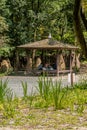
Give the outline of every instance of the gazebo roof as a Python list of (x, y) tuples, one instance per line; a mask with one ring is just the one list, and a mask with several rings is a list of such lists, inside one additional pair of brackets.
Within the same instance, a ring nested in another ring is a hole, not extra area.
[(78, 49), (78, 47), (76, 47), (76, 46), (64, 43), (61, 42), (56, 40), (50, 39), (45, 39), (43, 40), (37, 41), (28, 43), (23, 45), (17, 46), (18, 48), (29, 49), (61, 49), (74, 50)]

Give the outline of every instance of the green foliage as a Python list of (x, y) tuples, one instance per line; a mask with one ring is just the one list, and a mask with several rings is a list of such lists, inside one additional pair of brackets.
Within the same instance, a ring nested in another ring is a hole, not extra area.
[[(72, 87), (68, 88), (62, 88), (61, 82), (56, 82), (58, 81), (52, 82), (52, 79), (48, 79), (47, 77), (40, 77), (38, 82), (38, 86), (41, 81), (43, 82), (42, 91), (37, 90), (42, 93), (39, 93), (39, 95), (35, 95), (32, 90), (31, 94), (28, 97), (27, 92), (27, 86), (26, 88), (27, 84), (26, 81), (24, 84), (22, 81), (22, 87), (24, 86), (25, 91), (24, 93), (25, 93), (23, 97), (27, 95), (27, 98), (25, 103), (23, 99), (13, 97), (13, 93), (12, 90), (7, 87), (7, 80), (3, 82), (2, 81), (1, 79), (0, 84), (0, 115), (2, 112), (3, 116), (0, 118), (2, 118), (7, 121), (10, 121), (6, 119), (10, 119), (12, 120), (16, 123), (21, 124), (25, 119), (28, 121), (29, 121), (34, 118), (32, 118), (32, 114), (30, 114), (30, 110), (31, 111), (35, 114), (34, 119), (36, 116), (36, 108), (41, 108), (39, 109), (37, 110), (40, 110), (42, 116), (43, 116), (42, 111), (44, 111), (46, 116), (47, 109), (51, 114), (51, 117), (53, 112), (54, 113), (53, 108), (58, 109), (62, 109), (63, 116), (64, 118), (66, 113), (66, 115), (69, 114), (75, 116), (75, 115), (80, 114), (80, 115), (85, 114), (85, 111), (87, 107), (86, 105), (87, 103), (87, 92), (84, 86), (86, 86), (85, 81), (84, 83), (82, 88), (79, 87), (80, 84), (75, 84), (72, 89)], [(60, 114), (61, 110), (54, 114)], [(20, 111), (20, 114), (17, 112)], [(31, 107), (32, 105), (32, 109), (30, 109)], [(59, 117), (61, 116), (57, 116), (57, 118)], [(43, 108), (44, 108), (46, 109), (40, 109)], [(47, 88), (48, 89), (48, 93), (47, 90)], [(49, 100), (49, 101), (47, 100), (48, 98)], [(45, 107), (50, 107), (48, 108)], [(38, 89), (40, 89), (39, 87)], [(45, 88), (45, 90), (43, 89)], [(48, 106), (47, 105), (48, 102)], [(53, 117), (50, 118), (53, 118), (54, 116)], [(69, 119), (71, 119), (70, 117)], [(43, 87), (44, 85), (44, 88)], [(47, 87), (48, 85), (48, 88)], [(40, 117), (40, 114), (39, 115)], [(8, 125), (8, 122), (7, 123)]]
[(7, 79), (4, 81), (0, 80), (0, 104), (2, 104), (2, 109), (3, 107), (2, 111), (3, 109), (3, 116), (6, 118), (13, 118), (13, 117), (15, 114), (15, 104), (13, 104), (13, 94), (12, 90), (8, 87), (8, 80)]
[(82, 79), (84, 80), (79, 81), (79, 83), (74, 85), (75, 88), (83, 89), (83, 90), (87, 89), (87, 79)]
[(28, 0), (17, 0), (13, 1), (5, 0), (1, 0), (0, 3), (0, 10), (1, 14), (0, 21), (0, 30), (2, 30), (2, 37), (4, 38), (0, 38), (1, 39), (3, 39), (5, 43), (9, 43), (9, 45), (7, 44), (0, 48), (0, 56), (8, 57), (13, 56), (14, 58), (15, 52), (15, 46), (29, 42), (39, 40), (47, 37), (51, 31), (53, 37), (58, 40), (63, 40), (61, 41), (72, 43), (74, 42), (73, 27), (73, 22), (72, 18), (73, 10), (72, 12), (73, 4), (73, 0), (69, 1), (70, 0), (63, 1), (65, 0), (53, 0), (55, 1), (49, 0), (42, 0), (38, 2), (38, 0), (30, 1), (32, 0), (26, 1)]
[(41, 97), (42, 96), (43, 98), (43, 84), (42, 77), (41, 77), (39, 78), (38, 79), (38, 84), (37, 89)]
[(61, 82), (56, 81), (54, 84), (52, 82), (52, 94), (54, 103), (55, 109), (61, 109), (63, 107), (62, 104), (65, 94), (65, 92), (69, 91), (68, 90), (67, 88), (67, 91), (64, 91), (64, 89), (62, 89)]
[(8, 86), (8, 79), (7, 79), (4, 81), (0, 80), (0, 102), (2, 102), (2, 103), (7, 100), (8, 102), (12, 101), (13, 97), (13, 92), (12, 91)]
[(29, 104), (30, 109), (33, 103), (34, 97), (35, 99), (35, 94), (33, 92), (33, 88), (30, 94), (30, 96), (28, 96)]
[(8, 119), (10, 118), (14, 118), (15, 114), (16, 114), (15, 107), (14, 106), (16, 105), (12, 104), (12, 101), (9, 105), (9, 103), (4, 103), (3, 106), (4, 110), (3, 111), (3, 116)]
[(7, 85), (8, 84), (8, 80), (4, 81), (4, 83), (1, 79), (0, 82), (0, 102), (4, 102), (6, 99), (6, 97), (9, 91), (9, 89)]
[(0, 49), (0, 56), (2, 56), (6, 58), (12, 56), (12, 51), (14, 51), (15, 47), (12, 47), (7, 44), (5, 45), (3, 45)]
[(12, 104), (13, 98), (13, 94), (12, 90), (8, 87), (8, 80), (2, 81), (1, 79), (0, 82), (0, 104), (2, 104), (3, 108), (3, 116), (6, 118), (13, 118), (13, 117), (15, 113), (15, 110), (13, 102)]
[(50, 81), (47, 77), (43, 76), (41, 77), (39, 77), (38, 80), (38, 84), (37, 89), (41, 97), (42, 97), (46, 102), (48, 106), (49, 102), (48, 104), (50, 93), (51, 82), (51, 78)]
[(76, 96), (77, 102), (76, 110), (78, 113), (82, 113), (84, 110), (84, 106), (85, 102), (83, 101), (85, 101), (83, 96), (84, 96), (84, 92), (83, 95), (82, 95), (78, 94), (80, 93), (79, 89), (76, 89), (75, 87), (74, 91)]
[[(81, 113), (83, 112), (85, 108), (84, 105), (86, 104), (87, 100), (85, 97), (84, 90), (82, 93), (82, 90), (80, 92), (80, 89), (86, 89), (87, 85), (85, 81), (79, 83), (74, 85), (73, 88), (67, 88), (69, 87), (63, 88), (62, 89), (61, 82), (56, 82), (58, 81), (52, 82), (52, 79), (47, 80), (49, 79), (47, 77), (43, 78), (45, 77), (40, 77), (38, 81), (38, 85), (37, 89), (42, 99), (40, 101), (40, 98), (37, 102), (36, 100), (35, 107), (37, 106), (41, 107), (40, 106), (42, 107), (41, 102), (43, 102), (43, 106), (45, 106), (45, 103), (48, 102), (46, 103), (50, 105), (49, 106), (53, 104), (55, 108), (55, 110), (58, 109), (66, 108), (69, 107), (71, 111), (78, 111), (76, 112)], [(47, 101), (45, 102), (43, 101)], [(44, 91), (45, 90), (47, 91)]]
[(36, 108), (46, 108), (47, 107), (47, 103), (41, 96), (37, 96), (35, 101), (33, 102), (33, 106)]
[(49, 77), (41, 76), (43, 77), (39, 77), (38, 82), (38, 84), (37, 89), (40, 95), (46, 102), (47, 106), (51, 103), (54, 105), (55, 109), (60, 109), (64, 106), (62, 105), (63, 103), (64, 97), (66, 93), (68, 90), (69, 89), (62, 89), (61, 82), (56, 82), (58, 81), (53, 82), (52, 79), (47, 78)]
[(23, 100), (28, 103), (29, 103), (29, 107), (33, 106), (32, 105), (33, 99), (34, 99), (33, 88), (30, 94), (29, 96), (28, 93), (28, 86), (27, 82), (23, 82), (22, 80), (21, 85), (22, 83), (23, 95)]
[(23, 93), (23, 97), (26, 101), (28, 94), (27, 96), (28, 87), (27, 82), (23, 82), (22, 80), (21, 84), (22, 82)]
[(5, 43), (9, 41), (9, 39), (6, 33), (8, 30), (8, 26), (6, 22), (6, 19), (4, 17), (0, 16), (0, 46), (1, 46)]
[(13, 93), (9, 88), (9, 91), (6, 95), (6, 100), (3, 104), (3, 110), (4, 108), (3, 112), (3, 116), (6, 118), (13, 118), (14, 117), (16, 113), (15, 108), (15, 104), (13, 102)]
[(6, 4), (7, 0), (0, 0), (0, 14), (2, 17), (6, 17), (9, 13), (9, 11), (7, 7), (6, 8)]
[(5, 31), (8, 31), (8, 25), (6, 23), (6, 19), (4, 17), (0, 16), (0, 34), (4, 34)]
[(9, 35), (11, 39), (11, 40), (10, 44), (14, 45), (14, 46), (22, 44), (26, 42), (37, 40), (47, 37), (50, 31), (51, 32), (53, 37), (57, 38), (59, 40), (63, 40), (68, 41), (68, 37), (67, 40), (63, 36), (69, 32), (70, 35), (69, 36), (73, 38), (72, 27), (73, 22), (72, 17), (73, 12), (71, 7), (73, 7), (73, 1), (65, 0), (67, 1), (61, 1), (53, 0), (55, 1), (43, 0), (38, 2), (37, 0), (33, 1), (33, 2), (29, 0), (30, 1), (24, 0), (25, 1), (15, 0), (15, 2), (6, 0), (8, 1), (6, 2), (9, 12), (8, 19), (9, 27)]

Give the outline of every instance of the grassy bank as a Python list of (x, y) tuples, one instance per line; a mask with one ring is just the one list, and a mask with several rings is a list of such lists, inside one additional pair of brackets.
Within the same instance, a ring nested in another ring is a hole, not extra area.
[(28, 96), (28, 86), (27, 82), (21, 82), (21, 87), (23, 90), (23, 97), (21, 98), (17, 98), (16, 95), (13, 99), (13, 93), (11, 89), (9, 88), (7, 80), (3, 82), (2, 81), (1, 79), (0, 84), (0, 126), (6, 127), (10, 127), (16, 129), (27, 130), (27, 129), (31, 130), (35, 129), (40, 130), (44, 129), (45, 130), (70, 130), (70, 129), (75, 130), (76, 128), (85, 127), (87, 128), (87, 82), (86, 80), (82, 80), (80, 83), (76, 84), (73, 85), (75, 86), (67, 86), (64, 88), (62, 88), (61, 81), (58, 81), (52, 82), (52, 79), (48, 79), (47, 77), (39, 77), (38, 80), (38, 84), (37, 88), (38, 94), (35, 94), (32, 89), (30, 96), (29, 94)]

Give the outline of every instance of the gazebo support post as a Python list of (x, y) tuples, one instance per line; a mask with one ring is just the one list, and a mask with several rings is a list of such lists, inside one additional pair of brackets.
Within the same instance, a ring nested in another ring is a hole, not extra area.
[(45, 51), (45, 56), (46, 54), (45, 59), (45, 64), (47, 61), (47, 48)]
[(73, 86), (73, 78), (72, 65), (72, 49), (70, 52), (70, 76), (71, 86)]
[(44, 60), (43, 56), (44, 52), (42, 48), (41, 59), (43, 65), (43, 60)]
[(57, 57), (56, 61), (57, 67), (57, 77), (59, 77), (59, 50), (57, 50)]
[(18, 49), (16, 49), (16, 54), (15, 52), (16, 56), (16, 63), (15, 61), (16, 65), (15, 63), (14, 67), (15, 72), (18, 72), (19, 64), (19, 60)]
[(36, 49), (33, 49), (32, 52), (32, 71), (34, 69), (35, 61), (35, 55)]

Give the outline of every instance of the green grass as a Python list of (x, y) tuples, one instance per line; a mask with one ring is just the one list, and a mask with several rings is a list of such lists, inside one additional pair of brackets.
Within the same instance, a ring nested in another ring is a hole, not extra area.
[[(40, 77), (38, 81), (38, 95), (34, 94), (33, 91), (33, 89), (30, 95), (27, 94), (27, 90), (28, 86), (27, 82), (25, 83), (22, 82), (22, 87), (24, 94), (22, 99), (16, 97), (15, 96), (13, 100), (13, 94), (11, 90), (9, 94), (6, 93), (9, 91), (5, 91), (1, 89), (0, 90), (1, 91), (0, 93), (5, 93), (3, 94), (8, 96), (1, 96), (0, 109), (0, 126), (10, 126), (14, 127), (14, 130), (17, 127), (23, 130), (28, 129), (28, 128), (31, 129), (37, 128), (38, 129), (58, 129), (65, 130), (72, 129), (72, 130), (76, 127), (85, 127), (87, 128), (87, 103), (87, 94), (86, 83), (87, 82), (83, 81), (84, 83), (79, 85), (79, 83), (74, 85), (73, 88), (67, 88), (69, 87), (63, 88), (62, 89), (61, 82), (57, 82), (53, 83), (52, 80), (53, 79), (46, 79), (46, 77)], [(10, 89), (7, 86), (8, 82), (7, 81), (3, 82), (1, 80), (0, 84), (5, 87), (3, 88), (8, 88), (6, 90)], [(25, 100), (26, 98), (26, 102)]]
[[(10, 97), (12, 95), (12, 91), (8, 86), (8, 79), (7, 79), (3, 82), (4, 81), (0, 80), (0, 102), (5, 102), (3, 101), (8, 100), (9, 97), (12, 98)], [(8, 96), (8, 95), (9, 95), (9, 96)]]
[(0, 73), (0, 77), (7, 75), (4, 73)]
[[(59, 82), (57, 81), (53, 84), (52, 82), (52, 90), (51, 91), (54, 104), (55, 108), (56, 111), (56, 109), (60, 109), (64, 106), (62, 106), (63, 100), (65, 96), (66, 92), (69, 90), (67, 89), (62, 89), (61, 82), (60, 80)], [(67, 91), (66, 91), (64, 90), (68, 90)]]

